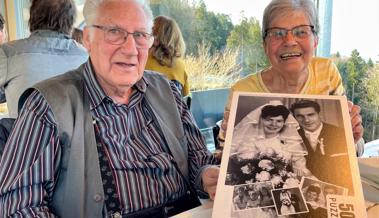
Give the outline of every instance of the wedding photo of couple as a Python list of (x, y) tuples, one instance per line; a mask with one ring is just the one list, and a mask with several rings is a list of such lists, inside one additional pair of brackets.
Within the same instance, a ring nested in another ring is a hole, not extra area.
[[(257, 217), (326, 218), (330, 216), (336, 201), (341, 205), (352, 204), (355, 210), (347, 212), (362, 218), (365, 211), (361, 210), (363, 199), (358, 173), (358, 167), (356, 163), (356, 149), (351, 125), (347, 98), (339, 96), (297, 95), (235, 92), (233, 97), (227, 129), (225, 140), (222, 157), (220, 179), (218, 185), (218, 198), (216, 197), (214, 218), (226, 214), (233, 218)], [(266, 198), (271, 200), (270, 204), (260, 204), (262, 198), (257, 197), (258, 184), (263, 184), (270, 191)]]
[(349, 158), (339, 101), (332, 99), (281, 98), (263, 97), (251, 99), (251, 96), (241, 96), (238, 103), (227, 171), (225, 185), (236, 185), (267, 181), (271, 181), (274, 188), (284, 188), (299, 185), (302, 177), (306, 177), (337, 185), (349, 189), (349, 196), (354, 194), (351, 171), (349, 164)]

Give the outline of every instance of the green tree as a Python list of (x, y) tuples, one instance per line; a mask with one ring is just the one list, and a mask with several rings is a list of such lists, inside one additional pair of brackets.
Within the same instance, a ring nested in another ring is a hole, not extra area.
[(187, 1), (177, 0), (154, 0), (156, 1), (151, 1), (150, 5), (152, 9), (154, 18), (159, 15), (163, 15), (168, 16), (174, 19), (178, 24), (180, 28), (187, 47), (187, 50), (191, 50), (192, 46), (196, 46), (196, 42), (193, 38), (193, 26), (196, 25), (195, 13), (195, 9), (193, 5), (190, 5)]
[(364, 122), (365, 128), (367, 130), (372, 130), (370, 131), (366, 131), (366, 138), (368, 138), (371, 140), (378, 138), (378, 134), (376, 134), (377, 129), (379, 122), (378, 116), (379, 106), (379, 94), (378, 96), (379, 90), (379, 64), (375, 66), (374, 66), (369, 69), (369, 72), (367, 80), (367, 95), (368, 101), (371, 106), (370, 111), (372, 115), (372, 119), (369, 119), (368, 122)]
[(192, 47), (190, 53), (197, 54), (197, 49), (200, 44), (206, 44), (210, 46), (210, 53), (213, 54), (214, 52), (223, 50), (226, 46), (226, 40), (233, 28), (233, 25), (229, 16), (224, 14), (216, 14), (213, 12), (208, 11), (204, 2), (201, 0), (195, 10), (195, 14), (196, 22), (193, 28), (193, 36), (196, 41), (196, 47)]
[(186, 0), (161, 0), (157, 1), (151, 2), (151, 6), (153, 11), (154, 16), (165, 15), (174, 18), (181, 29), (187, 48), (187, 54), (196, 54), (198, 53), (197, 49), (200, 44), (206, 44), (210, 46), (210, 52), (213, 53), (221, 50), (226, 47), (226, 41), (233, 27), (233, 25), (229, 16), (224, 14), (217, 14), (208, 11), (204, 2), (194, 3), (191, 5)]
[(227, 40), (227, 44), (228, 48), (236, 49), (239, 48), (240, 50), (240, 58), (243, 68), (244, 74), (249, 74), (249, 73), (258, 71), (258, 70), (268, 66), (268, 61), (264, 52), (263, 43), (261, 32), (261, 28), (258, 20), (252, 17), (250, 18), (243, 17), (240, 24), (236, 25)]
[(358, 51), (356, 49), (352, 51), (351, 56), (347, 61), (346, 71), (347, 75), (348, 82), (347, 83), (347, 90), (348, 90), (347, 94), (350, 98), (355, 104), (360, 104), (365, 103), (367, 91), (366, 89), (365, 82), (364, 78), (367, 78), (368, 70), (369, 66), (368, 65), (365, 61), (360, 55)]

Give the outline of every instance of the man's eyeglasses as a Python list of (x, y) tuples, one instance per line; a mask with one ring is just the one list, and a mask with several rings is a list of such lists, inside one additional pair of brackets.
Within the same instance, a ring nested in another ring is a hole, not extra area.
[(268, 38), (276, 40), (284, 40), (286, 37), (289, 31), (291, 32), (292, 36), (298, 39), (305, 39), (315, 32), (314, 30), (314, 26), (310, 25), (299, 25), (301, 26), (297, 26), (291, 29), (279, 28), (276, 27), (267, 29), (265, 32), (265, 34), (264, 38), (268, 37)]
[(133, 37), (137, 47), (140, 48), (150, 48), (153, 42), (154, 38), (151, 34), (144, 32), (137, 31), (133, 32), (128, 32), (122, 29), (115, 27), (111, 27), (96, 25), (91, 25), (90, 27), (98, 28), (99, 29), (103, 30), (104, 34), (104, 37), (107, 42), (114, 45), (119, 45), (123, 44), (126, 40), (130, 33)]

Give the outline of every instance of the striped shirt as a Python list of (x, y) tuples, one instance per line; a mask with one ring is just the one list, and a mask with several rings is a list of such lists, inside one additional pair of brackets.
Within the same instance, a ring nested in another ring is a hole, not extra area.
[[(135, 84), (133, 91), (128, 104), (118, 104), (105, 94), (96, 80), (89, 62), (86, 62), (84, 70), (84, 76), (85, 88), (90, 97), (90, 108), (95, 125), (99, 128), (99, 135), (104, 145), (105, 152), (110, 161), (110, 165), (116, 184), (116, 188), (120, 198), (120, 204), (124, 212), (129, 213), (161, 204), (169, 200), (178, 198), (185, 193), (185, 183), (172, 163), (173, 158), (167, 151), (162, 133), (144, 96), (148, 83), (143, 78)], [(8, 140), (0, 166), (0, 216), (29, 217), (51, 217), (48, 206), (49, 200), (54, 193), (54, 189), (59, 175), (62, 149), (58, 135), (57, 124), (50, 108), (40, 93), (35, 91), (29, 97), (15, 124), (15, 128)], [(188, 142), (188, 149), (190, 181), (194, 184), (197, 189), (201, 190), (201, 173), (203, 168), (214, 161), (213, 156), (206, 148), (204, 140), (191, 115), (174, 84), (170, 84), (180, 113), (185, 133)]]

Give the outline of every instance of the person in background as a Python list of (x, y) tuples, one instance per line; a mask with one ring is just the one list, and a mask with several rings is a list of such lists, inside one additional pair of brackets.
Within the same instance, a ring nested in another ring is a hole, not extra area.
[[(0, 12), (0, 45), (6, 42), (7, 38), (7, 33), (5, 23), (6, 25), (5, 20), (2, 15)], [(5, 99), (5, 92), (4, 87), (0, 87), (0, 99)], [(0, 106), (0, 109), (3, 109), (3, 106)], [(1, 153), (1, 147), (0, 149), (0, 155)], [(5, 111), (7, 110), (5, 106)]]
[(159, 72), (167, 76), (168, 79), (174, 82), (183, 96), (189, 95), (190, 89), (187, 73), (186, 72), (184, 63), (182, 59), (185, 53), (185, 43), (180, 29), (178, 25), (175, 20), (166, 16), (159, 16), (154, 19), (153, 31), (154, 39), (153, 46), (150, 48), (148, 60), (146, 65), (146, 69)]
[(150, 32), (152, 25), (152, 13), (147, 0), (86, 0), (83, 11), (87, 26), (83, 29), (83, 42), (89, 53), (90, 59), (77, 69), (44, 81), (27, 90), (20, 99), (20, 103), (23, 107), (7, 142), (0, 165), (0, 217), (52, 217), (71, 218), (88, 217), (92, 218), (113, 217), (169, 217), (200, 204), (197, 195), (214, 198), (219, 170), (213, 163), (215, 159), (207, 149), (204, 139), (184, 101), (174, 84), (159, 74), (150, 72), (144, 70), (148, 55), (148, 51), (154, 40)]
[(3, 102), (7, 102), (9, 117), (16, 118), (18, 114), (18, 101), (19, 97), (27, 88), (40, 81), (76, 68), (88, 59), (88, 55), (85, 49), (73, 40), (70, 35), (76, 15), (76, 8), (73, 0), (32, 0), (30, 9), (29, 28), (31, 35), (27, 38), (14, 41), (3, 44), (0, 48), (0, 87), (5, 88), (5, 95), (6, 99), (0, 99)]
[(5, 23), (6, 25), (5, 20), (0, 12), (0, 45), (6, 42), (7, 38), (7, 33)]
[(72, 32), (72, 36), (71, 34), (72, 39), (73, 39), (78, 42), (78, 43), (83, 44), (83, 32), (82, 30), (78, 28), (74, 28)]
[[(244, 78), (237, 82), (231, 87), (228, 101), (226, 106), (219, 136), (220, 140), (224, 140), (231, 103), (232, 96), (235, 91), (301, 94), (334, 95), (345, 95), (341, 77), (336, 66), (330, 59), (313, 57), (318, 43), (318, 33), (320, 29), (317, 12), (313, 1), (309, 0), (272, 0), (264, 11), (262, 26), (263, 44), (266, 55), (270, 62), (271, 66), (259, 72), (254, 73)], [(360, 107), (349, 102), (349, 108), (354, 139), (358, 156), (362, 155), (364, 148), (362, 120), (360, 114)]]

